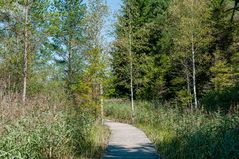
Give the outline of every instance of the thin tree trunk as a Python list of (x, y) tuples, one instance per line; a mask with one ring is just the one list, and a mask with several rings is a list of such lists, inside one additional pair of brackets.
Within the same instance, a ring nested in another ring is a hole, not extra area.
[(192, 34), (192, 45), (191, 43), (192, 51), (192, 63), (193, 67), (192, 65), (193, 69), (193, 85), (194, 99), (195, 109), (199, 108), (198, 107), (197, 95), (196, 88), (196, 75), (195, 60), (195, 53), (194, 38)]
[[(188, 95), (191, 97), (192, 96), (190, 87), (190, 83), (189, 72), (186, 73), (187, 79), (187, 87)], [(192, 111), (193, 108), (192, 105), (192, 100), (191, 99), (187, 102), (189, 102), (189, 105)]]
[(28, 59), (27, 61), (28, 55), (28, 12), (29, 10), (28, 1), (26, 1), (25, 6), (25, 20), (24, 35), (24, 57), (23, 72), (23, 88), (22, 101), (25, 106), (26, 100), (26, 96), (27, 80), (27, 75), (28, 61), (27, 63)]
[(132, 115), (132, 119), (134, 122), (135, 112), (134, 103), (134, 99), (133, 84), (133, 63), (132, 48), (132, 30), (131, 17), (131, 13), (129, 8), (130, 22), (130, 26), (129, 24), (130, 29), (129, 34), (129, 48), (130, 64), (130, 83), (131, 99), (131, 103)]
[(131, 92), (131, 105), (132, 113), (132, 117), (134, 120), (135, 112), (134, 103), (134, 99), (133, 84), (133, 67), (132, 58), (132, 54), (130, 50), (130, 58), (131, 56), (130, 65), (130, 86), (131, 90), (130, 88)]
[(103, 126), (104, 123), (104, 106), (103, 93), (103, 86), (104, 85), (100, 84), (100, 96), (101, 100), (100, 98), (101, 113), (101, 120)]
[(72, 64), (72, 48), (71, 39), (72, 41), (71, 34), (69, 40), (67, 43), (68, 47), (67, 45), (67, 63), (68, 61), (67, 65), (68, 69), (67, 67), (68, 70), (67, 75), (67, 90), (68, 96), (69, 98), (74, 100), (74, 96), (72, 91), (71, 90), (71, 86), (73, 78), (72, 75), (73, 77)]
[(68, 86), (70, 86), (70, 84), (72, 81), (72, 51), (71, 40), (70, 38), (70, 42), (68, 44), (68, 78), (69, 82), (68, 80)]

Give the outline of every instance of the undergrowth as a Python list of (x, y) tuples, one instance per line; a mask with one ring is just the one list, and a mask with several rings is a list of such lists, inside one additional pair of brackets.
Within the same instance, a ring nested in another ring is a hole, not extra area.
[(14, 119), (8, 120), (4, 120), (5, 122), (1, 122), (0, 129), (0, 159), (25, 159), (29, 158), (34, 159), (66, 159), (70, 158), (74, 159), (99, 158), (106, 145), (108, 138), (108, 132), (107, 128), (101, 125), (90, 112), (88, 112), (83, 109), (78, 109), (78, 111), (70, 111), (70, 106), (54, 109), (41, 105), (41, 107), (46, 107), (49, 109), (33, 109), (32, 112), (24, 113)]
[[(219, 112), (209, 113), (202, 111), (193, 112), (189, 111), (184, 111), (162, 106), (155, 107), (151, 104), (146, 102), (136, 102), (136, 114), (135, 125), (144, 131), (147, 135), (155, 144), (162, 158), (175, 159), (215, 159), (223, 158), (224, 159), (235, 159), (239, 158), (239, 113), (237, 112), (225, 115)], [(130, 115), (130, 103), (109, 102), (105, 109), (107, 117), (113, 119), (126, 122), (131, 122)]]

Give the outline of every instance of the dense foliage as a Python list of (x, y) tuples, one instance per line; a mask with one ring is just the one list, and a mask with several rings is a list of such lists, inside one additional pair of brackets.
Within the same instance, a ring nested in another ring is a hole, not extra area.
[[(118, 21), (116, 25), (116, 38), (112, 52), (113, 60), (112, 68), (115, 78), (114, 83), (115, 93), (111, 96), (118, 97), (129, 97), (129, 58), (128, 54), (129, 48), (129, 24), (132, 25), (132, 45), (134, 73), (133, 71), (134, 91), (137, 99), (158, 100), (162, 102), (173, 101), (184, 107), (196, 107), (196, 101), (201, 105), (204, 97), (211, 96), (212, 92), (220, 92), (235, 86), (238, 81), (237, 77), (238, 71), (238, 54), (239, 50), (238, 43), (239, 42), (238, 35), (238, 0), (212, 0), (208, 1), (180, 0), (125, 0), (122, 7), (121, 12), (118, 16)], [(235, 105), (235, 103), (229, 103), (228, 107)], [(212, 97), (210, 104), (214, 104)]]

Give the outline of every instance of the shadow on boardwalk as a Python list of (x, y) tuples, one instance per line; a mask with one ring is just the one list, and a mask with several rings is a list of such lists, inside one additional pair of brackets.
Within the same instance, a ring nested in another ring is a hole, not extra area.
[(109, 143), (109, 144), (102, 159), (159, 159), (159, 155), (157, 153), (154, 146), (151, 142), (142, 131), (131, 125), (115, 122), (107, 121), (105, 124), (110, 127), (111, 133), (111, 137)]
[(106, 150), (104, 157), (101, 159), (159, 159), (159, 155), (154, 151), (151, 151), (155, 148), (149, 144), (141, 144), (143, 145), (139, 145), (136, 147), (131, 147), (133, 148), (128, 147), (112, 145), (109, 145)]

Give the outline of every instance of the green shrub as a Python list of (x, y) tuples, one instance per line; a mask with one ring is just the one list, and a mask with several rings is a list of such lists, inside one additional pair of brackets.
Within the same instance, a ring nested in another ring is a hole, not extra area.
[(232, 107), (236, 107), (239, 102), (239, 97), (238, 99), (239, 93), (239, 84), (236, 85), (236, 86), (229, 88), (228, 88), (224, 90), (220, 90), (216, 91), (216, 90), (208, 92), (203, 98), (202, 101), (202, 103), (206, 110), (211, 111), (217, 111), (219, 110), (224, 112), (228, 112)]

